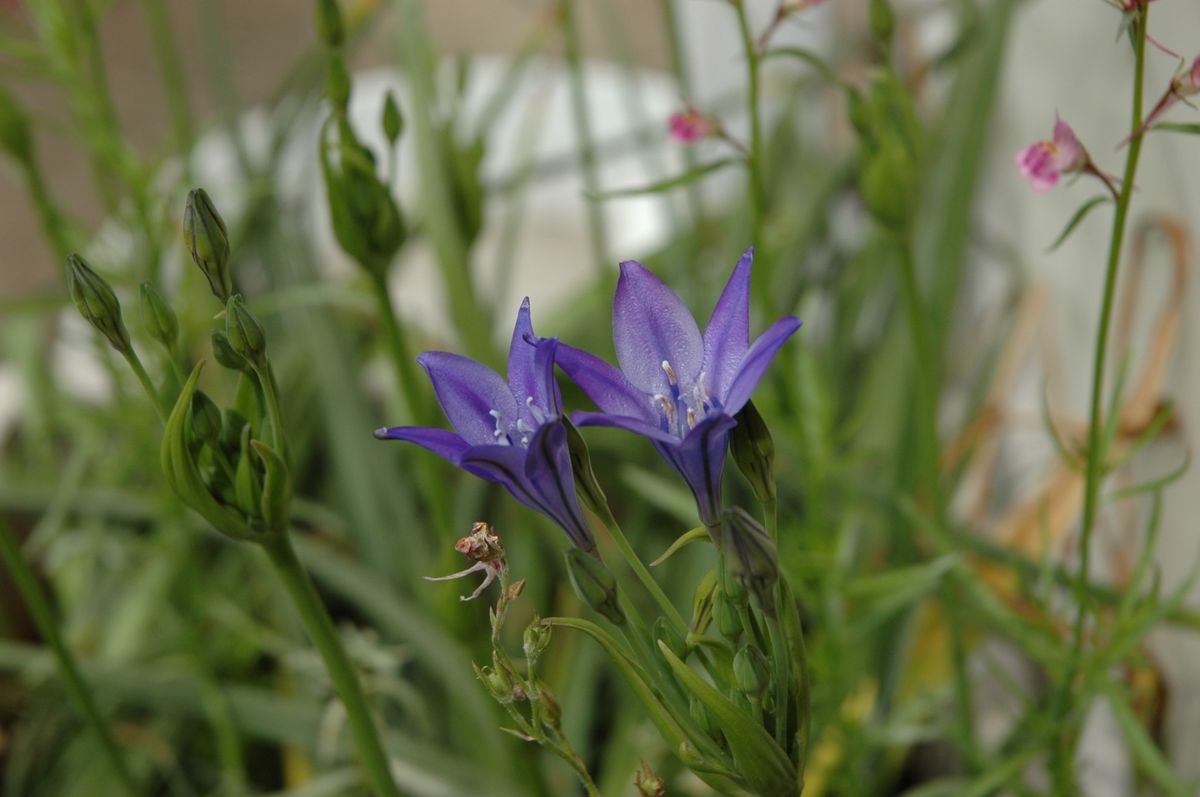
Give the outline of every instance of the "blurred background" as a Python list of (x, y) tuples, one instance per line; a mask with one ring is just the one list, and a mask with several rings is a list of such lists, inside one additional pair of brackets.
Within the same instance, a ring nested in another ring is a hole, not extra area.
[[(1102, 170), (1121, 172), (1133, 60), (1118, 10), (1102, 2), (898, 2), (890, 60), (920, 141), (903, 198), (939, 356), (938, 460), (961, 539), (946, 551), (913, 519), (915, 376), (892, 239), (883, 233), (859, 181), (875, 145), (854, 120), (854, 98), (870, 95), (883, 60), (862, 2), (799, 3), (775, 30), (776, 0), (746, 0), (753, 29), (787, 54), (763, 61), (768, 203), (757, 229), (741, 166), (694, 169), (737, 157), (749, 137), (743, 45), (729, 4), (715, 0), (440, 1), (347, 3), (353, 120), (415, 230), (391, 263), (386, 283), (412, 355), (426, 348), (464, 350), (495, 364), (520, 298), (531, 296), (537, 330), (610, 356), (608, 306), (619, 260), (638, 258), (665, 276), (702, 320), (741, 250), (759, 245), (753, 329), (795, 312), (806, 326), (760, 393), (778, 448), (785, 559), (810, 625), (815, 690), (814, 753), (807, 794), (1054, 794), (1043, 765), (1021, 742), (1039, 739), (1069, 655), (1082, 472), (1092, 351), (1112, 209), (1100, 205), (1052, 247), (1079, 207), (1104, 189), (1082, 178), (1035, 195), (1012, 163), (1016, 150), (1050, 136), (1056, 114), (1069, 121)], [(334, 239), (319, 161), (326, 59), (308, 2), (12, 1), (0, 5), (0, 84), (27, 120), (36, 149), (34, 170), (6, 157), (0, 182), (0, 510), (50, 593), (149, 794), (357, 794), (330, 687), (259, 563), (187, 516), (160, 481), (153, 411), (69, 306), (62, 274), (63, 249), (85, 251), (136, 314), (136, 284), (152, 273), (179, 311), (188, 358), (206, 357), (212, 305), (178, 238), (186, 190), (204, 185), (236, 233), (239, 284), (261, 309), (278, 356), (300, 472), (302, 550), (390, 727), (405, 789), (416, 795), (574, 794), (559, 763), (496, 730), (503, 723), (468, 666), (486, 657), (486, 610), (417, 577), (460, 569), (451, 545), (477, 518), (492, 518), (530, 584), (524, 612), (579, 611), (561, 572), (560, 541), (545, 523), (415, 450), (372, 441), (371, 429), (400, 421), (394, 372), (366, 279)], [(1194, 593), (1200, 484), (1186, 467), (1200, 413), (1193, 233), (1200, 205), (1196, 136), (1156, 131), (1145, 144), (1121, 278), (1110, 371), (1115, 468), (1101, 510), (1092, 567), (1105, 592), (1071, 714), (1080, 736), (1074, 764), (1088, 795), (1193, 794), (1200, 774), (1200, 618)], [(86, 731), (68, 708), (29, 612), (0, 578), (0, 794), (117, 794)], [(674, 794), (711, 794), (675, 764), (597, 652), (563, 636), (550, 669), (573, 735), (610, 795), (632, 794), (632, 772), (642, 758), (662, 769)], [(687, 496), (645, 446), (604, 430), (590, 438), (604, 483), (646, 560), (694, 523)], [(457, 266), (438, 243), (419, 117), (440, 137), (452, 194), (477, 202), (478, 225)], [(1146, 103), (1155, 102), (1200, 40), (1200, 6), (1166, 0), (1152, 4), (1150, 32), (1162, 46), (1147, 57)], [(719, 121), (724, 134), (689, 144), (669, 136), (668, 117), (692, 106)], [(662, 579), (683, 608), (707, 560), (689, 552)], [(391, 145), (377, 121), (386, 91), (399, 96), (406, 131)], [(415, 93), (409, 24), (432, 51)], [(975, 704), (972, 745), (956, 737), (956, 711), (965, 697)], [(953, 682), (953, 657), (965, 648), (969, 683)], [(950, 562), (967, 574), (948, 596), (942, 580)], [(1170, 119), (1194, 124), (1197, 112), (1181, 103)], [(947, 620), (946, 601), (963, 603), (961, 622)]]

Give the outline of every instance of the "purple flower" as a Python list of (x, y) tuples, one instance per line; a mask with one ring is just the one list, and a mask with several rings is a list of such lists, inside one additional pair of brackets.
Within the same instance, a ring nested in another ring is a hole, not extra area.
[(741, 257), (714, 309), (703, 335), (680, 298), (644, 266), (634, 261), (623, 262), (613, 304), (613, 337), (620, 370), (585, 352), (560, 344), (555, 360), (603, 411), (574, 413), (576, 424), (618, 426), (649, 438), (664, 459), (678, 471), (693, 492), (702, 521), (711, 528), (718, 526), (721, 515), (720, 487), (730, 428), (735, 427), (734, 415), (745, 405), (780, 346), (800, 327), (800, 320), (791, 316), (780, 319), (753, 343), (749, 343), (749, 292), (753, 246)]
[(376, 430), (376, 438), (405, 440), (420, 445), (475, 476), (504, 486), (518, 501), (557, 522), (575, 546), (589, 552), (595, 548), (595, 540), (578, 504), (562, 416), (561, 397), (553, 374), (557, 339), (538, 339), (533, 332), (527, 298), (518, 313), (509, 350), (507, 382), (485, 364), (448, 352), (424, 352), (418, 359), (430, 377), (439, 402), (455, 431), (425, 427), (395, 427)]

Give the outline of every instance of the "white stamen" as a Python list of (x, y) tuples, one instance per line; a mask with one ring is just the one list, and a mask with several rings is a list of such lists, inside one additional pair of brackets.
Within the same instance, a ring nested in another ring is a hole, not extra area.
[(493, 433), (495, 439), (502, 445), (508, 445), (509, 441), (503, 427), (501, 415), (497, 410), (491, 409), (488, 413), (495, 419), (496, 427)]
[(687, 422), (690, 429), (694, 429), (696, 425), (697, 421), (696, 414), (694, 410), (689, 407), (686, 414), (687, 418)]
[(546, 417), (540, 408), (534, 405), (532, 396), (526, 398), (526, 402), (527, 408), (534, 419), (539, 425), (545, 423)]
[(661, 366), (667, 377), (670, 385), (676, 385), (678, 384), (676, 375), (668, 360), (662, 360)]
[(523, 419), (518, 418), (515, 425), (518, 432), (521, 433), (520, 444), (527, 447), (529, 442), (530, 437), (528, 436), (534, 431), (525, 424)]

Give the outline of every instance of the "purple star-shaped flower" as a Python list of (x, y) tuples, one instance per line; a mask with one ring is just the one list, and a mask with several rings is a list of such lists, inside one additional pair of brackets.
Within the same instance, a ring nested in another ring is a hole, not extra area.
[(702, 522), (713, 529), (721, 519), (720, 487), (730, 428), (736, 425), (733, 416), (745, 405), (777, 351), (802, 323), (791, 315), (775, 322), (754, 343), (749, 343), (749, 294), (753, 246), (740, 259), (714, 309), (703, 335), (679, 296), (637, 261), (623, 262), (613, 304), (613, 338), (620, 370), (586, 352), (560, 344), (555, 361), (603, 411), (574, 413), (575, 424), (621, 427), (649, 438), (664, 459), (678, 471), (693, 492)]
[(417, 359), (430, 377), (439, 402), (455, 431), (426, 427), (390, 427), (375, 431), (376, 438), (404, 440), (420, 445), (475, 476), (504, 486), (518, 501), (557, 522), (575, 546), (590, 553), (595, 547), (594, 537), (579, 507), (562, 418), (561, 396), (553, 372), (558, 339), (538, 339), (531, 326), (529, 302), (526, 297), (519, 310), (510, 345), (507, 382), (489, 367), (463, 356), (445, 352), (425, 352)]

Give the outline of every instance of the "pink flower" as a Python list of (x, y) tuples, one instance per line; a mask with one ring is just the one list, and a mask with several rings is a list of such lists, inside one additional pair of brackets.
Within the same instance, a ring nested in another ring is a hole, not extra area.
[(1060, 119), (1056, 119), (1053, 139), (1049, 141), (1039, 141), (1016, 154), (1015, 161), (1022, 175), (1030, 179), (1033, 190), (1043, 192), (1055, 186), (1062, 174), (1068, 174), (1084, 170), (1090, 162), (1088, 156), (1069, 124)]
[(718, 126), (715, 120), (690, 106), (686, 111), (673, 113), (670, 117), (669, 124), (670, 136), (683, 143), (693, 143), (713, 135), (717, 131)]
[(1161, 119), (1180, 99), (1200, 93), (1200, 56), (1197, 56), (1190, 68), (1186, 68), (1178, 73), (1173, 79), (1169, 87), (1138, 129), (1123, 141), (1122, 145), (1142, 135)]

